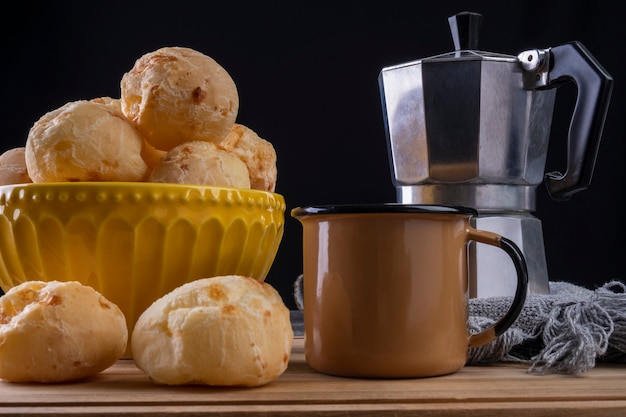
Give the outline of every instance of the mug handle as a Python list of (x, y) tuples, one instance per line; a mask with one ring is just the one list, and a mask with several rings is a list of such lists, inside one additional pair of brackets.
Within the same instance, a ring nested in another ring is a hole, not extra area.
[(513, 301), (506, 314), (491, 326), (478, 333), (470, 335), (469, 342), (469, 348), (483, 345), (494, 340), (508, 329), (515, 321), (519, 315), (524, 305), (526, 299), (528, 282), (528, 275), (527, 266), (523, 254), (517, 245), (512, 241), (496, 233), (475, 229), (470, 226), (467, 230), (467, 239), (497, 247), (505, 251), (509, 256), (513, 262), (517, 275), (517, 285)]

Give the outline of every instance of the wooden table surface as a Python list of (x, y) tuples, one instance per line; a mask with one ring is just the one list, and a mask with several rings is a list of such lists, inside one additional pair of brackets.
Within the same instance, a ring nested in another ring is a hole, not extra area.
[(600, 365), (581, 376), (541, 375), (528, 374), (525, 365), (502, 364), (464, 368), (455, 374), (432, 378), (395, 380), (372, 380), (332, 377), (315, 372), (306, 363), (303, 351), (303, 338), (296, 337), (288, 370), (272, 383), (256, 388), (219, 388), (196, 386), (157, 386), (129, 360), (122, 360), (104, 372), (86, 381), (58, 384), (17, 384), (0, 381), (0, 414), (13, 416), (24, 415), (174, 415), (178, 416), (199, 415), (233, 416), (240, 413), (269, 416), (282, 415), (287, 416), (356, 415), (379, 416), (423, 415), (434, 416), (548, 416), (626, 416), (626, 365)]

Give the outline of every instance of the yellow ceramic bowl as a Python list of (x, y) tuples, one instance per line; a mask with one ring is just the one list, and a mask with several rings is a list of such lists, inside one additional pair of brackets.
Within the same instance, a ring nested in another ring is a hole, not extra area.
[(5, 291), (27, 280), (64, 281), (74, 280), (91, 286), (120, 307), (125, 314), (130, 332), (139, 316), (153, 301), (184, 283), (200, 278), (231, 274), (238, 274), (264, 280), (275, 258), (284, 230), (285, 201), (281, 195), (262, 191), (204, 186), (151, 183), (121, 183), (79, 182), (14, 185), (0, 186), (0, 287)]

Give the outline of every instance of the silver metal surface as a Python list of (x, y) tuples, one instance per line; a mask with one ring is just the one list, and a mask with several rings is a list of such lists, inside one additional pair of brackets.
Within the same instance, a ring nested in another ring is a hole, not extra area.
[[(479, 13), (462, 12), (448, 18), (455, 48), (453, 52), (382, 68), (378, 79), (386, 131), (391, 177), (400, 203), (463, 206), (478, 209), (475, 223), (478, 228), (498, 233), (518, 244), (529, 267), (530, 293), (546, 293), (549, 286), (541, 224), (532, 214), (536, 207), (536, 188), (544, 181), (551, 198), (565, 200), (589, 186), (614, 80), (581, 43), (576, 41), (546, 49), (531, 49), (512, 56), (477, 50), (482, 17)], [(578, 91), (567, 140), (567, 165), (565, 173), (545, 171), (552, 120), (557, 88), (564, 81), (574, 81)], [(495, 249), (473, 244), (470, 251), (475, 296), (508, 295), (515, 282), (515, 271), (507, 271), (508, 260)]]
[[(492, 215), (480, 215), (471, 219), (471, 224), (478, 229), (491, 231), (506, 237), (514, 242), (521, 250), (526, 260), (528, 271), (529, 282), (528, 293), (533, 294), (549, 294), (549, 281), (541, 221), (530, 214), (521, 214), (501, 213)], [(490, 246), (473, 242), (469, 246), (469, 283), (470, 297), (477, 298), (504, 296), (514, 296), (517, 284), (516, 272), (510, 258), (500, 250)]]
[[(379, 79), (392, 181), (396, 188), (398, 202), (416, 204), (437, 204), (472, 207), (480, 213), (473, 221), (477, 228), (501, 234), (517, 244), (525, 256), (529, 272), (529, 293), (547, 293), (549, 284), (541, 224), (532, 214), (536, 207), (536, 187), (543, 182), (556, 90), (526, 90), (524, 83), (541, 81), (547, 58), (542, 50), (534, 50), (521, 57), (526, 60), (522, 66), (520, 58), (474, 51), (459, 51), (385, 68), (381, 72)], [(509, 259), (497, 249), (473, 243), (469, 247), (471, 293), (473, 297), (514, 295), (516, 274)]]
[(534, 211), (536, 206), (536, 186), (498, 184), (468, 184), (464, 183), (458, 184), (444, 184), (436, 183), (396, 187), (397, 201), (405, 203), (436, 204), (477, 208), (481, 212), (527, 212)]
[[(536, 186), (543, 181), (556, 90), (523, 90), (520, 62), (490, 61), (469, 59), (452, 63), (429, 60), (416, 61), (408, 65), (386, 68), (381, 72), (380, 79), (392, 178), (397, 187), (426, 184), (456, 184), (461, 183)], [(479, 210), (481, 202), (477, 200)]]

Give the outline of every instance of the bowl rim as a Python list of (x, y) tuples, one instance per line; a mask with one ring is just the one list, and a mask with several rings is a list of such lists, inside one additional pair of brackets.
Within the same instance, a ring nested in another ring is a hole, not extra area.
[(143, 200), (164, 202), (168, 204), (182, 202), (186, 203), (191, 202), (204, 204), (207, 200), (213, 203), (224, 202), (230, 202), (237, 204), (259, 205), (272, 210), (287, 211), (285, 196), (281, 194), (264, 190), (195, 184), (156, 183), (144, 182), (51, 182), (47, 183), (33, 183), (0, 185), (0, 209), (12, 204), (29, 204), (33, 202), (56, 201), (65, 202), (77, 200), (81, 202), (114, 200), (118, 203), (128, 202), (134, 205)]
[(270, 191), (248, 188), (240, 188), (224, 186), (219, 186), (199, 184), (187, 184), (169, 183), (147, 182), (139, 181), (135, 182), (109, 181), (79, 181), (75, 182), (53, 182), (31, 183), (8, 184), (0, 185), (0, 195), (4, 195), (22, 190), (41, 191), (58, 191), (73, 192), (103, 190), (110, 192), (114, 190), (124, 191), (128, 191), (133, 189), (141, 191), (161, 191), (165, 192), (170, 191), (174, 192), (176, 191), (195, 190), (202, 193), (209, 192), (217, 193), (228, 192), (238, 193), (243, 196), (254, 196), (258, 197), (262, 196), (279, 200), (284, 203), (285, 199), (283, 195), (279, 193)]

